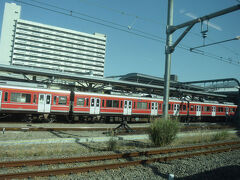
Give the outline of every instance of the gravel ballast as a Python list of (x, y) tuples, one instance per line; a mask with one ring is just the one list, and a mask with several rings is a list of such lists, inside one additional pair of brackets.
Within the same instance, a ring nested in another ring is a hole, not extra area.
[(137, 166), (133, 166), (111, 170), (102, 171), (79, 174), (75, 174), (67, 176), (52, 177), (51, 179), (56, 179), (63, 178), (63, 179), (67, 177), (71, 179), (159, 179), (167, 179), (170, 174), (174, 174), (175, 179), (196, 179), (203, 180), (212, 179), (225, 180), (227, 179), (236, 180), (240, 178), (240, 150), (233, 151), (222, 153), (205, 156), (201, 156), (185, 159), (180, 160), (176, 160), (164, 163), (155, 163)]
[[(204, 156), (200, 156), (186, 159), (170, 161), (165, 163), (155, 163), (116, 169), (78, 174), (74, 174), (61, 176), (41, 177), (35, 179), (105, 179), (168, 179), (169, 174), (174, 174), (174, 179), (221, 179), (240, 179), (240, 149), (228, 152)], [(134, 151), (146, 151), (150, 145), (149, 141), (125, 141), (121, 143), (129, 144), (126, 149), (118, 149), (114, 152), (105, 150), (107, 146), (106, 142), (97, 143), (74, 143), (35, 145), (2, 146), (1, 145), (2, 153), (1, 161), (8, 161), (34, 159), (40, 159), (64, 157), (97, 155), (104, 154)], [(103, 131), (83, 131), (79, 132), (73, 131), (43, 132), (10, 132), (0, 133), (0, 141), (37, 139), (57, 138), (61, 139), (66, 138), (96, 137), (103, 136)], [(16, 172), (22, 169), (26, 171), (30, 170), (32, 168), (25, 167), (21, 167), (14, 170)], [(2, 174), (9, 172), (8, 169), (1, 169), (0, 172)], [(51, 167), (41, 166), (40, 165), (39, 170), (44, 169), (51, 169)], [(190, 146), (194, 144), (190, 144), (185, 146)], [(35, 153), (37, 149), (39, 153)], [(64, 167), (62, 164), (58, 166)]]

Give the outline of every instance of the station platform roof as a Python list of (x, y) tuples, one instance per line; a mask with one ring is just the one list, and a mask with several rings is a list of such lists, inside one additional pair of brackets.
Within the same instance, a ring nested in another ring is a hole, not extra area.
[[(64, 81), (66, 86), (70, 85), (76, 87), (85, 86), (82, 88), (91, 88), (99, 91), (104, 89), (106, 87), (112, 87), (109, 89), (118, 91), (129, 92), (156, 94), (162, 96), (164, 88), (164, 78), (156, 77), (138, 73), (132, 73), (124, 75), (119, 76), (105, 77), (98, 77), (87, 75), (82, 75), (74, 73), (55, 71), (51, 71), (39, 68), (33, 68), (22, 66), (16, 66), (4, 65), (0, 64), (0, 80), (21, 81), (25, 82), (38, 83), (59, 83), (60, 81)], [(227, 98), (227, 95), (218, 93), (210, 92), (205, 91), (203, 87), (190, 84), (186, 84), (176, 81), (170, 81), (170, 96), (176, 97), (189, 95), (194, 96), (198, 96), (212, 98)], [(19, 74), (24, 75), (20, 78)], [(38, 80), (39, 76), (41, 80)], [(47, 78), (44, 81), (43, 78)], [(12, 76), (13, 74), (16, 76)]]

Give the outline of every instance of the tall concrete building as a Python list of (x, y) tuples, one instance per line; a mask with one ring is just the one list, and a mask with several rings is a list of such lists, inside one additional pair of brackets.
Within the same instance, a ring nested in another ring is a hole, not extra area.
[(47, 70), (53, 70), (83, 74), (104, 77), (105, 50), (106, 46), (106, 36), (98, 33), (93, 34), (89, 34), (67, 29), (38, 23), (20, 19), (21, 11), (21, 7), (13, 3), (6, 3), (4, 12), (0, 44), (0, 64), (23, 66), (46, 69)]

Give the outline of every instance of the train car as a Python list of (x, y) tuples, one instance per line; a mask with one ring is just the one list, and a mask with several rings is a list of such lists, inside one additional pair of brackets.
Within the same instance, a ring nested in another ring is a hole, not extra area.
[[(34, 118), (42, 118), (54, 120), (56, 114), (69, 114), (70, 108), (70, 91), (55, 90), (43, 89), (23, 87), (5, 86), (0, 85), (0, 114), (6, 113), (11, 114), (26, 114), (26, 118), (30, 121)], [(45, 114), (45, 116), (42, 115)]]
[[(163, 100), (160, 98), (138, 97), (95, 93), (71, 91), (56, 90), (22, 87), (0, 85), (0, 114), (15, 114), (17, 115), (21, 114), (25, 117), (27, 121), (31, 121), (34, 119), (44, 120), (50, 122), (56, 120), (57, 115), (65, 116), (70, 120), (86, 120), (96, 118), (104, 120), (102, 121), (107, 121), (111, 118), (116, 118), (120, 119), (127, 118), (136, 120), (142, 118), (149, 120), (152, 117), (159, 117), (163, 115)], [(211, 120), (218, 119), (225, 119), (234, 115), (237, 107), (236, 105), (211, 103), (196, 102), (175, 100), (171, 99), (168, 105), (168, 111), (170, 116), (178, 117), (182, 120), (190, 119), (195, 120), (207, 119)]]
[(235, 112), (237, 107), (236, 105), (224, 104), (212, 103), (194, 102), (190, 102), (189, 105), (189, 111), (188, 116), (193, 119), (208, 119), (212, 120), (219, 119), (224, 119), (229, 118), (234, 115)]
[(105, 119), (111, 116), (118, 117), (128, 116), (129, 117), (136, 118), (155, 116), (162, 114), (162, 99), (158, 99), (141, 97), (134, 97), (115, 95), (99, 94), (95, 93), (81, 92), (74, 92), (73, 115), (76, 116), (87, 115), (92, 117), (96, 116), (100, 116)]

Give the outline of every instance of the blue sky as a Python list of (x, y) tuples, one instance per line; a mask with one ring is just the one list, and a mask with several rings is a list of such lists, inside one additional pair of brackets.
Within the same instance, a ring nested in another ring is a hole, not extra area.
[[(77, 12), (93, 17), (91, 21), (101, 22), (104, 26), (99, 24), (45, 10), (18, 2), (11, 0), (0, 0), (0, 29), (1, 25), (5, 2), (13, 2), (22, 6), (21, 19), (39, 22), (40, 23), (62, 27), (88, 33), (92, 33), (96, 32), (106, 34), (107, 38), (105, 65), (105, 76), (121, 75), (129, 73), (141, 73), (154, 76), (163, 77), (165, 66), (165, 40), (166, 36), (165, 32), (167, 17), (167, 0), (82, 0), (18, 0), (21, 1), (45, 7), (47, 5), (36, 3), (39, 2), (46, 3), (73, 11), (73, 15), (86, 19), (91, 18), (74, 13)], [(204, 52), (205, 56), (200, 55), (181, 48), (176, 48), (172, 56), (171, 74), (177, 74), (180, 81), (185, 81), (202, 80), (224, 78), (236, 78), (240, 80), (240, 41), (235, 40), (221, 44), (198, 49)], [(174, 0), (174, 26), (190, 20), (196, 17), (200, 17), (238, 4), (239, 0)], [(207, 37), (205, 41), (206, 44), (233, 38), (240, 35), (240, 10), (212, 19), (208, 23), (208, 30)], [(181, 46), (188, 48), (198, 46), (203, 44), (203, 39), (201, 35), (201, 25), (197, 23), (181, 42)], [(214, 58), (208, 58), (209, 55), (216, 57), (221, 57), (225, 60), (239, 63), (238, 65), (224, 62)], [(183, 30), (176, 31), (173, 35), (174, 42)], [(151, 40), (131, 33), (135, 33), (153, 38)], [(48, 8), (64, 12), (69, 14), (70, 12), (54, 8), (53, 6)], [(97, 20), (96, 18), (115, 23), (113, 24)], [(106, 24), (115, 28), (107, 27)], [(123, 31), (117, 30), (116, 28), (122, 29)], [(154, 40), (156, 35), (158, 40)], [(205, 23), (204, 30), (207, 27)]]

